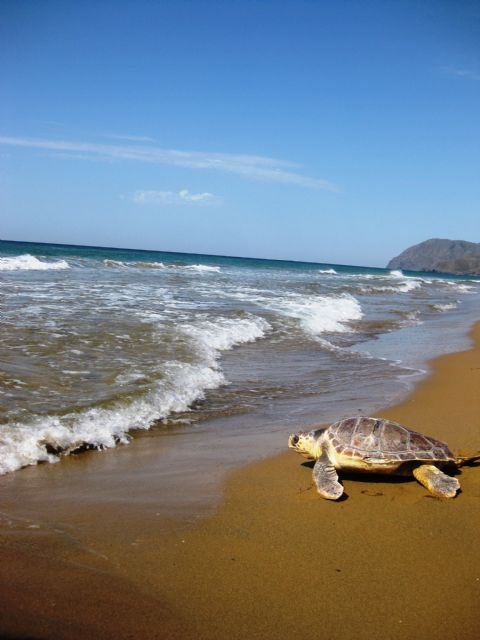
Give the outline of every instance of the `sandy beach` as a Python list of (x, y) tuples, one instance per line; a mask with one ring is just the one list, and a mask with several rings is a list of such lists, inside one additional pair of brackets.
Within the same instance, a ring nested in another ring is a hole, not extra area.
[[(480, 467), (465, 467), (459, 476), (463, 491), (453, 500), (436, 499), (414, 480), (356, 477), (343, 478), (347, 498), (337, 503), (320, 499), (312, 484), (311, 467), (290, 451), (239, 469), (228, 477), (219, 505), (203, 510), (157, 511), (154, 496), (168, 490), (175, 505), (175, 484), (163, 484), (152, 470), (161, 454), (157, 438), (146, 437), (121, 451), (74, 456), (57, 465), (34, 467), (1, 478), (0, 540), (2, 547), (0, 607), (0, 637), (42, 639), (117, 638), (248, 639), (253, 638), (404, 639), (441, 637), (445, 640), (477, 638), (480, 603), (480, 554), (477, 547), (480, 524)], [(400, 404), (376, 413), (448, 442), (454, 451), (480, 450), (480, 323), (472, 331), (473, 347), (468, 351), (442, 356), (431, 363), (431, 374)], [(144, 503), (128, 499), (136, 484), (144, 488)], [(129, 465), (116, 467), (109, 462), (119, 455), (129, 456)], [(208, 479), (199, 476), (199, 487), (211, 498)]]

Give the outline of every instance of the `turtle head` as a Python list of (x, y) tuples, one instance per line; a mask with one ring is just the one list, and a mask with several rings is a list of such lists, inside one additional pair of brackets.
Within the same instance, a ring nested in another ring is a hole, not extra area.
[(288, 446), (305, 457), (312, 459), (318, 458), (321, 453), (323, 438), (326, 429), (316, 429), (318, 430), (296, 432), (290, 435), (288, 441)]

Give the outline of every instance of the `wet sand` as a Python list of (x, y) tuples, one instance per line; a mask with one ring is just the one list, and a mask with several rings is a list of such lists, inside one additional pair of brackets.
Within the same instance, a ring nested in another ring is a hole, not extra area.
[[(0, 540), (2, 547), (0, 602), (0, 638), (64, 639), (93, 638), (267, 639), (290, 638), (342, 640), (432, 638), (473, 640), (479, 637), (480, 585), (480, 553), (477, 545), (480, 526), (480, 466), (464, 468), (459, 476), (463, 491), (453, 500), (436, 499), (413, 480), (399, 480), (361, 476), (344, 478), (347, 498), (337, 503), (320, 499), (312, 484), (311, 467), (292, 451), (244, 467), (228, 477), (222, 502), (210, 512), (189, 508), (188, 496), (175, 494), (175, 484), (154, 473), (169, 447), (158, 449), (157, 438), (145, 438), (133, 446), (107, 453), (76, 456), (57, 465), (32, 468), (0, 479)], [(472, 331), (473, 349), (441, 357), (432, 363), (432, 372), (403, 403), (376, 413), (447, 441), (453, 450), (480, 450), (480, 324)], [(185, 505), (178, 511), (158, 508), (154, 499), (168, 490), (171, 504)], [(198, 472), (198, 484), (209, 500), (219, 488)], [(129, 465), (113, 463), (121, 455)]]

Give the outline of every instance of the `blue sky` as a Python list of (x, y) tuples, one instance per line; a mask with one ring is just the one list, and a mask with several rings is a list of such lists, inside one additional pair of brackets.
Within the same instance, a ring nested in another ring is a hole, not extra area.
[(434, 236), (479, 241), (480, 57), (480, 4), (468, 1), (310, 1), (254, 2), (166, 0), (162, 2), (2, 0), (0, 4), (0, 238), (86, 244), (382, 266), (407, 246)]

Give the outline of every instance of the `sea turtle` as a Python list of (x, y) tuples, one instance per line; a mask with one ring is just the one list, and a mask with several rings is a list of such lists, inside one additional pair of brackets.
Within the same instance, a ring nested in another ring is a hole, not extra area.
[(327, 427), (307, 432), (298, 432), (290, 435), (288, 443), (289, 447), (308, 458), (316, 460), (313, 470), (314, 481), (321, 496), (335, 501), (342, 496), (344, 489), (338, 479), (337, 470), (397, 475), (412, 475), (436, 497), (454, 497), (461, 486), (458, 480), (442, 472), (440, 468), (449, 467), (453, 469), (467, 463), (480, 459), (480, 455), (468, 457), (455, 456), (445, 443), (412, 430), (397, 423), (384, 419), (359, 416), (341, 420)]

